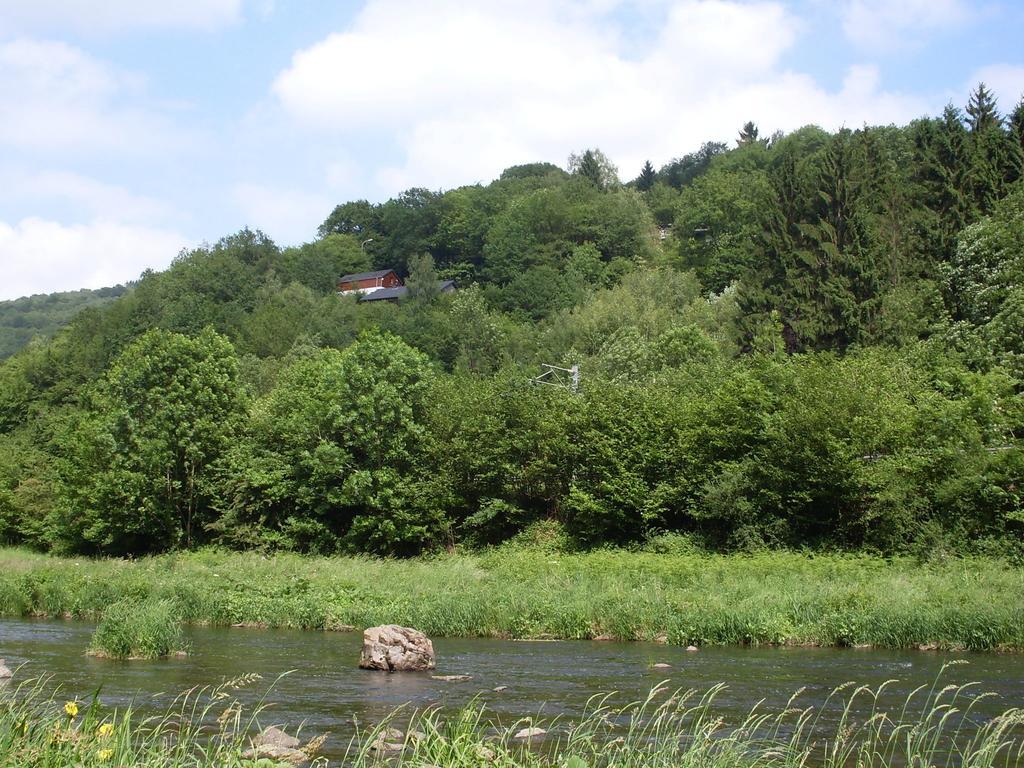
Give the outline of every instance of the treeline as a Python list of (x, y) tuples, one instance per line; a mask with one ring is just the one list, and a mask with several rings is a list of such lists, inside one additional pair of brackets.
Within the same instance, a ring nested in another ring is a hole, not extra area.
[[(337, 206), (308, 245), (284, 249), (249, 229), (185, 254), (107, 307), (86, 310), (49, 344), (32, 346), (0, 366), (0, 538), (48, 550), (131, 555), (213, 542), (232, 547), (409, 554), (436, 547), (500, 542), (539, 521), (556, 520), (579, 546), (634, 542), (667, 533), (713, 548), (832, 547), (890, 552), (953, 549), (1019, 554), (1024, 526), (1023, 398), (1024, 364), (1024, 106), (1004, 119), (982, 85), (966, 108), (909, 124), (829, 133), (813, 127), (763, 140), (749, 123), (733, 149), (714, 142), (624, 185), (606, 156), (594, 149), (571, 157), (566, 171), (546, 163), (509, 168), (493, 183), (435, 193), (417, 188), (380, 205), (357, 201)], [(339, 274), (392, 267), (408, 278), (409, 299), (397, 304), (361, 304), (332, 292)], [(580, 367), (580, 390), (532, 385), (541, 363)], [(455, 295), (436, 295), (438, 276), (457, 280)]]
[(84, 308), (103, 305), (122, 295), (129, 289), (125, 285), (93, 290), (85, 289), (74, 291), (36, 295), (0, 302), (0, 360), (5, 359), (24, 347), (34, 338), (48, 339), (69, 322)]

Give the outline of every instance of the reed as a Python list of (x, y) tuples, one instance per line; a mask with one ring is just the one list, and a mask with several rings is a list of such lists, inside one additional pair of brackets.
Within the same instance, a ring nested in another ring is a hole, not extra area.
[(396, 623), (414, 626), (434, 636), (466, 636), (583, 639), (655, 640), (682, 645), (774, 644), (863, 645), (891, 648), (989, 649), (1024, 650), (1024, 570), (1001, 560), (977, 558), (953, 559), (934, 567), (909, 559), (888, 559), (859, 555), (777, 552), (749, 555), (643, 552), (619, 550), (567, 553), (508, 546), (489, 550), (406, 560), (204, 551), (163, 555), (130, 561), (59, 558), (13, 550), (0, 550), (0, 615), (61, 617), (98, 620), (109, 605), (121, 601), (171, 600), (184, 623), (224, 625), (241, 624), (326, 629)]
[[(613, 695), (593, 696), (584, 715), (576, 720), (527, 718), (505, 723), (477, 704), (452, 712), (434, 708), (413, 713), (402, 707), (376, 726), (358, 731), (328, 759), (314, 755), (324, 738), (315, 738), (305, 746), (317, 768), (330, 764), (369, 768), (387, 765), (450, 768), (786, 768), (890, 768), (900, 766), (947, 768), (1021, 768), (1024, 764), (1024, 711), (1013, 707), (986, 719), (976, 709), (988, 694), (975, 694), (973, 684), (944, 685), (941, 674), (934, 684), (910, 691), (901, 704), (886, 710), (879, 705), (882, 692), (896, 681), (872, 688), (851, 683), (839, 687), (818, 707), (801, 705), (798, 691), (780, 711), (770, 712), (755, 704), (744, 718), (732, 721), (720, 716), (716, 703), (723, 686), (701, 691), (655, 687), (644, 699), (618, 705)], [(51, 692), (47, 678), (0, 690), (0, 766), (166, 768), (271, 768), (275, 763), (246, 756), (267, 705), (267, 693), (247, 708), (238, 692), (259, 680), (254, 674), (215, 686), (191, 689), (177, 697), (161, 714), (147, 717), (135, 709), (107, 710), (95, 699), (87, 702), (67, 701)], [(524, 728), (541, 729), (528, 738), (517, 738)]]
[(140, 601), (123, 599), (106, 608), (92, 638), (88, 654), (99, 657), (131, 660), (163, 658), (172, 655), (187, 655), (187, 647), (183, 637), (180, 617), (173, 601), (166, 599), (152, 599)]
[[(938, 766), (968, 768), (1018, 768), (1024, 764), (1024, 712), (1013, 708), (980, 723), (973, 709), (985, 697), (972, 694), (972, 684), (923, 687), (910, 692), (901, 707), (889, 712), (876, 706), (881, 692), (891, 681), (875, 689), (851, 684), (836, 689), (821, 707), (801, 707), (796, 693), (781, 712), (768, 713), (755, 706), (742, 722), (728, 722), (716, 713), (715, 700), (723, 689), (720, 685), (707, 691), (655, 689), (643, 700), (616, 707), (608, 695), (593, 698), (587, 715), (576, 722), (524, 720), (505, 725), (489, 720), (484, 709), (471, 707), (447, 718), (439, 709), (413, 713), (403, 742), (385, 750), (383, 736), (393, 725), (388, 721), (353, 740), (343, 762), (362, 768), (381, 765), (386, 759), (390, 765), (476, 766), (594, 768), (830, 768), (890, 768), (894, 766)], [(539, 728), (547, 733), (526, 739), (516, 738), (524, 727)], [(839, 722), (825, 726), (821, 714), (836, 708)]]

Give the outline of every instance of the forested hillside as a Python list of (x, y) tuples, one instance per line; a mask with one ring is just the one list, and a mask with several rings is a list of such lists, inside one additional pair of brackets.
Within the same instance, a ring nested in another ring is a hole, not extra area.
[(48, 339), (69, 322), (78, 312), (87, 307), (101, 306), (124, 294), (128, 290), (124, 285), (94, 290), (85, 289), (74, 291), (37, 295), (0, 302), (0, 360), (9, 357), (37, 337)]
[[(312, 243), (284, 249), (248, 229), (183, 255), (109, 305), (85, 310), (48, 344), (32, 345), (0, 366), (0, 539), (63, 552), (134, 554), (215, 543), (230, 547), (409, 554), (438, 547), (499, 542), (540, 521), (554, 521), (577, 546), (648, 541), (726, 549), (797, 547), (932, 552), (953, 549), (1019, 555), (1024, 527), (1024, 148), (1024, 102), (1004, 118), (983, 86), (965, 107), (908, 124), (828, 133), (812, 126), (766, 139), (749, 123), (731, 147), (714, 141), (656, 171), (649, 163), (627, 184), (599, 150), (572, 156), (566, 171), (548, 163), (511, 167), (492, 183), (439, 192), (414, 188), (383, 204), (349, 201), (330, 212)], [(365, 304), (333, 293), (337, 276), (372, 268), (393, 268), (408, 279), (409, 296), (399, 304)], [(581, 368), (580, 391), (530, 384), (544, 363)], [(437, 295), (438, 277), (456, 279), (457, 293)]]

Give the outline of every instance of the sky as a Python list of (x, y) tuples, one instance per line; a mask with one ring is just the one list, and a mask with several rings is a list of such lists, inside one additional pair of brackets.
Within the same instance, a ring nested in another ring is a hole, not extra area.
[(357, 199), (382, 201), (412, 186), (440, 189), (491, 181), (510, 165), (544, 160), (564, 166), (570, 153), (597, 146), (617, 165), (624, 180), (634, 178), (646, 159), (657, 167), (712, 140), (733, 141), (742, 123), (753, 119), (764, 135), (813, 123), (828, 129), (905, 122), (965, 103), (974, 84), (985, 80), (1007, 113), (1024, 93), (1024, 4), (1021, 0), (414, 0), (159, 0), (0, 0), (0, 299), (135, 280), (144, 269), (164, 269), (181, 250), (217, 240), (246, 226), (263, 230), (282, 246), (307, 242), (336, 203)]

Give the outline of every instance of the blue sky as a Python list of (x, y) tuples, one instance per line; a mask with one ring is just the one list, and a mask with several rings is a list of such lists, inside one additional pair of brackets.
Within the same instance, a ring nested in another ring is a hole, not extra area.
[(710, 139), (731, 140), (742, 123), (753, 118), (765, 134), (813, 122), (828, 128), (906, 121), (965, 101), (972, 85), (982, 78), (994, 89), (1005, 112), (1024, 94), (1024, 2), (949, 0), (527, 0), (511, 3), (494, 0), (376, 0), (345, 2), (282, 0), (31, 0), (0, 1), (0, 298), (112, 284), (135, 278), (145, 268), (164, 268), (182, 248), (213, 241), (246, 225), (261, 228), (283, 245), (309, 241), (334, 204), (349, 199), (383, 200), (412, 185), (438, 189), (491, 180), (510, 164), (540, 160), (563, 164), (571, 151), (600, 146), (630, 179), (646, 158), (658, 166)]

